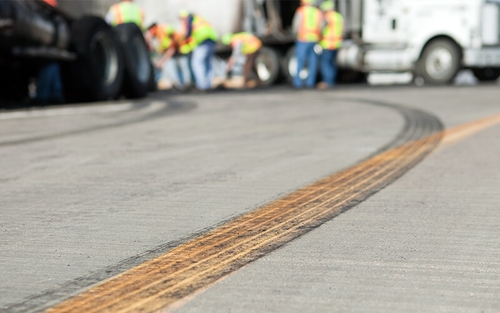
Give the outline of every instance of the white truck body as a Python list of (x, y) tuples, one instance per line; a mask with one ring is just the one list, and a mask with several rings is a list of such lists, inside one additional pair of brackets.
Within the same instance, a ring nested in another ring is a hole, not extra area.
[(366, 71), (405, 71), (414, 70), (415, 66), (422, 54), (424, 47), (435, 38), (448, 38), (454, 42), (460, 47), (463, 56), (461, 64), (465, 67), (500, 67), (500, 1), (468, 0), (364, 0), (362, 32), (363, 64), (356, 64)]

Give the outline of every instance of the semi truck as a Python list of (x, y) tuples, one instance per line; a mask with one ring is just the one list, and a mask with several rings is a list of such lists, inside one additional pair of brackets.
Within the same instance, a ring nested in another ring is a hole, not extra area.
[[(429, 84), (443, 84), (450, 83), (461, 68), (470, 68), (479, 80), (492, 80), (500, 77), (500, 0), (336, 0), (336, 8), (345, 17), (345, 42), (338, 55), (338, 64), (342, 71), (340, 78), (347, 80), (360, 80), (368, 72), (413, 72), (415, 78)], [(296, 74), (296, 63), (293, 52), (294, 36), (292, 29), (293, 15), (300, 4), (300, 0), (136, 0), (145, 10), (149, 21), (163, 22), (175, 25), (178, 23), (177, 12), (181, 9), (186, 9), (202, 16), (212, 23), (220, 34), (247, 31), (254, 33), (262, 39), (264, 47), (256, 61), (256, 70), (262, 81), (268, 84), (274, 83), (281, 77), (290, 78)], [(323, 0), (317, 0), (315, 5), (320, 5)]]
[(1, 0), (0, 5), (0, 101), (23, 101), (28, 98), (34, 81), (43, 67), (56, 62), (59, 66), (62, 77), (63, 87), (68, 101), (98, 101), (114, 99), (122, 95), (129, 97), (143, 97), (151, 87), (153, 74), (147, 48), (140, 28), (134, 24), (125, 24), (112, 28), (100, 16), (86, 15), (76, 17), (65, 11), (40, 0)]
[[(415, 77), (423, 82), (434, 84), (443, 84), (450, 83), (461, 68), (470, 68), (479, 80), (494, 80), (500, 76), (500, 1), (468, 0), (365, 0), (360, 3), (360, 7), (353, 6), (353, 2), (344, 1), (345, 14), (354, 22), (355, 27), (348, 25), (348, 31), (355, 35), (344, 47), (339, 56), (339, 64), (344, 67), (353, 68), (366, 72), (387, 71), (399, 72), (412, 71)], [(362, 18), (358, 21), (352, 17), (352, 13)]]
[[(412, 72), (416, 80), (430, 84), (446, 84), (451, 82), (461, 68), (471, 69), (479, 80), (494, 80), (500, 76), (500, 0), (335, 0), (336, 8), (345, 18), (344, 43), (338, 54), (337, 62), (341, 70), (339, 79), (349, 81), (362, 80), (368, 72)], [(113, 99), (123, 94), (130, 97), (145, 95), (145, 85), (152, 82), (152, 72), (143, 40), (137, 29), (132, 30), (130, 26), (113, 30), (98, 17), (85, 14), (91, 13), (103, 16), (114, 0), (90, 0), (86, 1), (60, 0), (62, 10), (51, 7), (39, 0), (2, 0), (0, 6), (0, 96), (6, 94), (20, 96), (25, 95), (35, 71), (47, 61), (55, 60), (61, 63), (67, 96), (74, 100), (100, 100)], [(146, 24), (156, 22), (179, 26), (178, 11), (185, 9), (202, 16), (212, 24), (220, 34), (246, 31), (254, 33), (262, 40), (264, 45), (256, 59), (256, 71), (263, 83), (269, 85), (296, 75), (296, 62), (294, 56), (294, 35), (292, 29), (293, 16), (301, 0), (135, 0), (146, 12)], [(218, 53), (227, 55), (227, 47), (219, 45)], [(307, 68), (300, 75), (307, 76)], [(317, 6), (324, 0), (316, 0)]]

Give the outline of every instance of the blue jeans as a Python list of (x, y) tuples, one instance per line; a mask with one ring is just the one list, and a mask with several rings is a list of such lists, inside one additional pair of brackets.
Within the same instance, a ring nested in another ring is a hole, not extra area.
[(338, 50), (328, 50), (324, 49), (322, 53), (320, 62), (322, 79), (330, 87), (336, 85), (337, 72), (337, 68), (336, 59)]
[(51, 62), (40, 69), (37, 81), (37, 86), (36, 101), (43, 103), (47, 103), (51, 102), (58, 103), (64, 102), (63, 88), (59, 64), (56, 62)]
[(192, 77), (190, 67), (189, 60), (188, 56), (184, 55), (175, 56), (166, 62), (161, 70), (158, 70), (157, 76), (157, 80), (163, 77), (171, 81), (180, 86), (184, 87), (194, 81)]
[(295, 47), (295, 51), (297, 62), (297, 72), (293, 80), (293, 86), (300, 89), (303, 85), (303, 81), (300, 77), (300, 73), (306, 65), (307, 60), (308, 76), (306, 79), (306, 86), (311, 88), (315, 86), (317, 71), (317, 67), (318, 57), (314, 49), (316, 42), (305, 42), (297, 41)]
[(192, 58), (191, 62), (192, 68), (195, 78), (196, 87), (201, 90), (206, 90), (211, 88), (212, 84), (213, 76), (212, 60), (215, 55), (216, 42), (210, 40), (206, 40), (197, 47), (195, 49), (192, 54)]

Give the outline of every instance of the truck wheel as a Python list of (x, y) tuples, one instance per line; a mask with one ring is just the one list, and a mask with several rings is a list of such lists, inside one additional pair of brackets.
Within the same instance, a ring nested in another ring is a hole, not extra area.
[(282, 69), (282, 73), (285, 78), (287, 82), (291, 83), (293, 80), (294, 75), (295, 77), (297, 66), (297, 61), (295, 55), (295, 48), (292, 46), (287, 52), (283, 60)]
[(418, 74), (423, 78), (425, 82), (432, 84), (444, 84), (451, 83), (454, 78), (460, 69), (461, 57), (461, 53), (459, 48), (456, 44), (449, 40), (443, 39), (438, 39), (433, 41), (425, 48), (417, 66)]
[(72, 25), (72, 46), (78, 57), (76, 61), (69, 64), (63, 68), (64, 87), (68, 101), (103, 101), (117, 98), (121, 89), (124, 75), (124, 64), (117, 40), (111, 28), (102, 18), (91, 16), (86, 16), (76, 21)]
[(269, 86), (277, 82), (280, 72), (280, 56), (278, 52), (274, 49), (269, 47), (262, 47), (259, 51), (256, 57), (255, 62), (255, 69), (257, 74), (262, 82), (264, 86)]
[(150, 89), (150, 78), (152, 75), (151, 64), (149, 56), (148, 49), (141, 31), (137, 25), (133, 23), (126, 23), (114, 27), (114, 30), (118, 38), (121, 45), (125, 64), (125, 75), (123, 87), (123, 94), (129, 98), (137, 98), (144, 97)]
[[(286, 79), (289, 83), (292, 83), (297, 71), (297, 59), (295, 55), (295, 47), (291, 47), (287, 52), (283, 61), (283, 65), (282, 66), (283, 70), (283, 74)], [(306, 80), (309, 74), (308, 67), (307, 63), (300, 73), (300, 76), (302, 80)], [(317, 71), (318, 75), (320, 74), (319, 70), (318, 72)], [(319, 59), (318, 61), (318, 66), (319, 64)]]
[(157, 91), (157, 85), (155, 75), (155, 69), (152, 63), (150, 63), (150, 75), (148, 81), (148, 92), (152, 92)]
[(497, 80), (500, 76), (500, 68), (478, 68), (476, 69), (472, 69), (472, 71), (475, 77), (480, 81), (493, 81)]

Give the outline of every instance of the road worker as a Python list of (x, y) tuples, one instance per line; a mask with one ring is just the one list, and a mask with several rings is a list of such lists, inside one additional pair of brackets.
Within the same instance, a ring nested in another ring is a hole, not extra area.
[(172, 26), (165, 24), (158, 24), (154, 23), (149, 26), (145, 34), (145, 39), (150, 49), (155, 51), (161, 54), (161, 58), (154, 63), (160, 68), (175, 54), (176, 50), (176, 37), (178, 37), (175, 30)]
[(188, 81), (192, 81), (190, 73), (188, 56), (179, 54), (179, 49), (184, 41), (183, 36), (171, 26), (166, 24), (158, 24), (154, 23), (148, 27), (145, 38), (151, 51), (152, 49), (161, 55), (154, 63), (157, 68), (170, 74), (175, 73), (173, 79), (181, 89), (185, 88)]
[(216, 45), (218, 38), (216, 31), (208, 22), (199, 16), (188, 12), (189, 11), (182, 10), (179, 14), (179, 18), (182, 20), (186, 41), (180, 48), (180, 53), (187, 54), (192, 51), (191, 64), (195, 79), (195, 82), (197, 89), (204, 91), (212, 88), (212, 83), (214, 75), (212, 64), (212, 59), (214, 58)]
[(320, 44), (322, 51), (320, 63), (321, 75), (323, 80), (318, 86), (318, 88), (323, 89), (330, 88), (334, 86), (336, 82), (337, 72), (337, 66), (336, 62), (338, 49), (341, 47), (343, 38), (344, 24), (344, 20), (342, 15), (335, 11), (335, 5), (333, 1), (327, 0), (322, 3), (321, 6), (326, 24), (323, 30)]
[(307, 61), (308, 71), (308, 76), (306, 80), (306, 86), (309, 88), (314, 88), (316, 80), (318, 56), (315, 51), (315, 47), (319, 42), (321, 38), (321, 32), (324, 22), (322, 13), (318, 8), (313, 5), (314, 0), (301, 0), (301, 5), (296, 11), (293, 22), (293, 27), (297, 34), (297, 38), (295, 47), (295, 51), (297, 62), (297, 71), (293, 80), (293, 86), (296, 88), (303, 88), (303, 83), (299, 73), (304, 69)]
[(144, 15), (144, 11), (140, 7), (140, 6), (130, 0), (121, 0), (120, 2), (115, 4), (111, 6), (105, 18), (106, 22), (111, 25), (114, 26), (126, 23), (134, 23), (139, 26), (139, 28), (143, 29)]
[[(246, 87), (253, 87), (257, 84), (261, 84), (260, 80), (257, 74), (254, 70), (255, 59), (259, 50), (262, 46), (262, 42), (257, 37), (250, 33), (244, 32), (234, 34), (227, 34), (222, 37), (222, 43), (225, 45), (230, 45), (233, 51), (227, 65), (226, 71), (230, 72), (238, 58), (243, 54), (246, 58), (243, 71), (244, 83)], [(251, 80), (252, 73), (255, 76), (257, 83)]]

